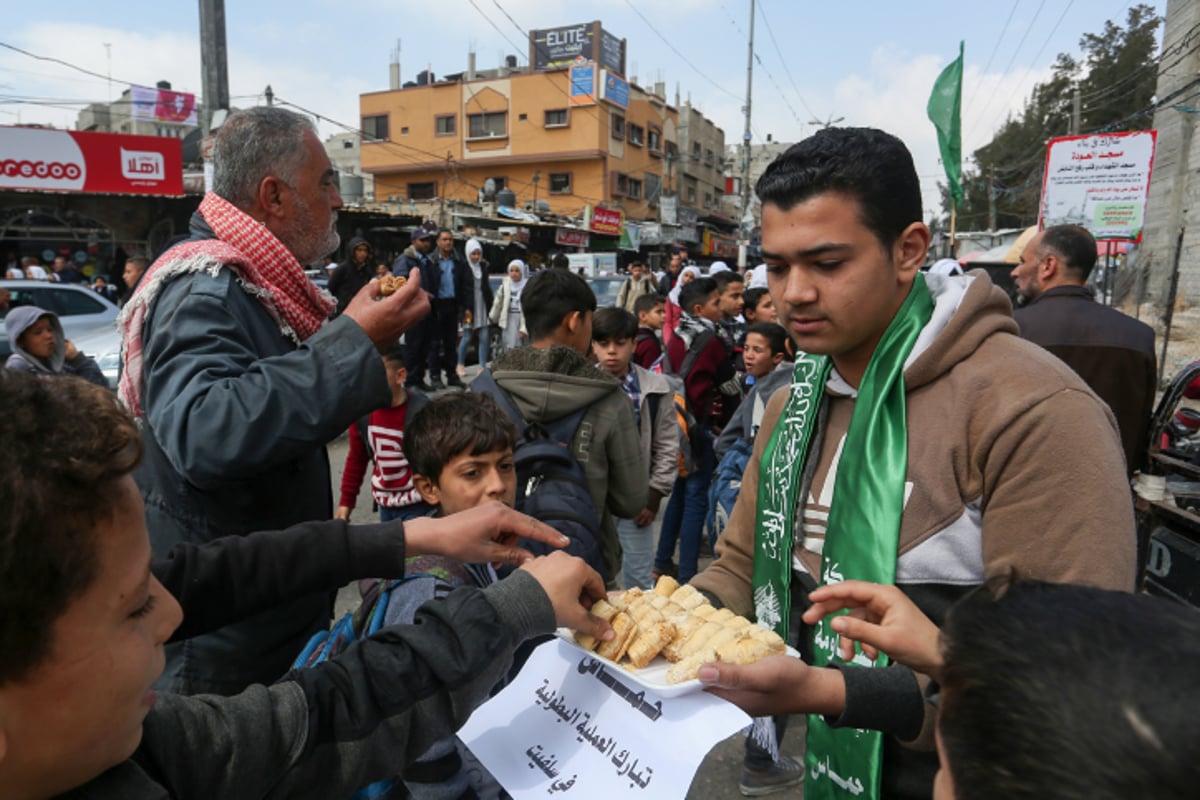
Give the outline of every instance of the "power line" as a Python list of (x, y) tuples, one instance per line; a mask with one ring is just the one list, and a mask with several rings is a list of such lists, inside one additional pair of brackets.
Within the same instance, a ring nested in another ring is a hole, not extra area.
[[(37, 60), (56, 63), (82, 73), (107, 81), (113, 80), (110, 76), (95, 72), (58, 58), (40, 55), (1, 41), (0, 47), (13, 51)], [(118, 82), (140, 88), (155, 88), (133, 81), (118, 80)]]
[(662, 34), (630, 0), (623, 0), (657, 37), (688, 66), (698, 75), (703, 78), (719, 90), (739, 101), (744, 102), (744, 98), (720, 85), (697, 67)]
[(1008, 107), (1016, 93), (1033, 68), (1065, 18), (1075, 0), (1069, 0), (1062, 13), (1052, 28), (1050, 32), (1028, 66), (1023, 73), (1020, 80), (1015, 83), (1012, 91), (1003, 106)]
[(757, 3), (758, 11), (762, 18), (765, 27), (786, 74), (800, 103), (813, 118), (819, 117), (808, 105), (801, 94), (784, 57), (773, 34), (773, 29), (765, 15), (765, 9), (762, 0)]
[[(1032, 29), (1045, 4), (1045, 0), (1041, 0), (1037, 10), (1029, 24), (1027, 25), (1021, 38), (1002, 74), (1008, 74), (1018, 55), (1028, 35)], [(972, 127), (963, 138), (970, 138), (971, 135), (978, 126), (979, 122), (985, 115), (995, 97), (995, 93), (989, 93), (988, 102), (980, 113)]]

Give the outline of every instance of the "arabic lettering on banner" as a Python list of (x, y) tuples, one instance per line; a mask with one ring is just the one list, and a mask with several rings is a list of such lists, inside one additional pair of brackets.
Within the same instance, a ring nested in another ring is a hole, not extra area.
[(737, 708), (702, 691), (671, 698), (660, 698), (631, 680), (630, 676), (558, 639), (536, 649), (512, 684), (479, 708), (458, 734), (515, 800), (558, 794), (588, 797), (684, 798), (702, 758), (719, 741), (744, 727), (750, 719)]
[(1041, 203), (1041, 227), (1063, 224), (1076, 224), (1087, 228), (1096, 239), (1140, 241), (1156, 144), (1157, 131), (1128, 132), (1057, 138), (1048, 143)]

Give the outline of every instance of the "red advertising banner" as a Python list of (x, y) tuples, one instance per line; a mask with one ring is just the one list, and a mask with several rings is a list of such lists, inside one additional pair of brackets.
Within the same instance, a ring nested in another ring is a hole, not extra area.
[(591, 221), (590, 230), (595, 233), (614, 236), (620, 236), (622, 228), (624, 212), (620, 210), (609, 209), (594, 207)]
[(555, 240), (557, 245), (563, 246), (588, 247), (590, 239), (588, 232), (576, 229), (557, 228)]
[(0, 189), (43, 191), (183, 196), (183, 179), (181, 141), (174, 138), (28, 128), (0, 127)]

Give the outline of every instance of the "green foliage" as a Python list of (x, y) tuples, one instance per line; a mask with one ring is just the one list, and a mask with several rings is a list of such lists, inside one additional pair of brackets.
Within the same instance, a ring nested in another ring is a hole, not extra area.
[[(1081, 59), (1065, 53), (1059, 54), (1048, 80), (1035, 86), (1020, 115), (1008, 119), (990, 142), (973, 153), (974, 166), (966, 167), (963, 174), (964, 202), (957, 212), (957, 229), (987, 229), (989, 189), (995, 202), (997, 228), (1023, 227), (1037, 222), (1046, 141), (1071, 132), (1073, 94), (1078, 87), (1081, 98), (1081, 134), (1101, 130), (1141, 130), (1148, 124), (1149, 110), (1156, 90), (1158, 61), (1155, 48), (1155, 34), (1162, 20), (1150, 5), (1138, 4), (1128, 10), (1124, 28), (1107, 20), (1100, 34), (1086, 34), (1080, 39)], [(941, 188), (943, 212), (948, 216), (950, 204), (944, 184)]]

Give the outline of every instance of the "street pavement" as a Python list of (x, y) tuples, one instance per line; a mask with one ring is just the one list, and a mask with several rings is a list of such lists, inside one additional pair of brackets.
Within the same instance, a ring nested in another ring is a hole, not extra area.
[[(719, 743), (704, 759), (687, 795), (687, 800), (739, 800), (743, 797), (739, 790), (744, 748), (744, 736), (738, 734)], [(328, 445), (335, 505), (340, 495), (341, 479), (348, 447), (348, 438), (344, 435)], [(793, 717), (782, 744), (782, 752), (802, 759), (804, 726), (802, 717)], [(378, 514), (372, 511), (368, 477), (364, 482), (351, 517), (352, 522), (361, 523), (378, 521)], [(339, 618), (347, 611), (354, 609), (358, 602), (357, 586), (351, 583), (338, 593), (335, 618)], [(803, 797), (803, 787), (799, 786), (771, 795), (782, 800), (796, 800)], [(702, 557), (701, 570), (711, 562), (710, 558)]]

